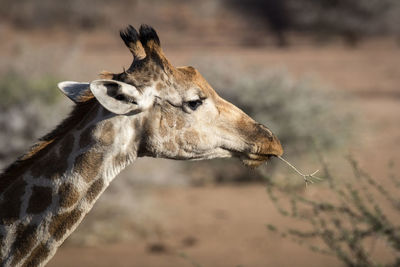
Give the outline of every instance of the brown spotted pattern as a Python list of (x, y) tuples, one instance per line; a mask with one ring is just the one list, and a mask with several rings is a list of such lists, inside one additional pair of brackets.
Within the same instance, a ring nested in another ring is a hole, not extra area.
[(58, 156), (56, 152), (54, 151), (53, 151), (46, 156), (40, 159), (36, 164), (32, 166), (31, 170), (31, 174), (36, 178), (43, 177), (52, 180), (60, 179), (61, 175), (65, 173), (68, 167), (68, 163), (66, 158), (65, 155), (62, 155)]
[(168, 128), (173, 128), (175, 124), (175, 117), (173, 113), (169, 112), (164, 114), (165, 118), (166, 121), (168, 126), (170, 127)]
[(170, 152), (174, 154), (177, 150), (177, 148), (174, 142), (170, 140), (168, 141), (167, 141), (163, 143), (163, 148), (164, 146), (165, 150)]
[(120, 166), (124, 163), (128, 161), (128, 156), (122, 153), (121, 153), (117, 154), (117, 155), (113, 157), (113, 166)]
[(90, 182), (95, 179), (98, 174), (100, 170), (99, 169), (102, 164), (103, 154), (104, 153), (93, 151), (95, 150), (90, 150), (84, 153), (83, 153), (76, 157), (74, 164), (74, 171), (80, 174), (86, 182)]
[(64, 208), (70, 207), (76, 203), (79, 199), (80, 195), (77, 188), (72, 184), (70, 183), (65, 183), (60, 186), (58, 191), (59, 199), (59, 205)]
[(167, 136), (169, 132), (167, 127), (163, 120), (160, 120), (160, 122), (159, 133), (161, 137), (165, 137)]
[(58, 214), (52, 218), (51, 222), (49, 226), (49, 233), (57, 240), (59, 240), (64, 237), (66, 232), (70, 230), (78, 221), (82, 215), (82, 211), (78, 209), (74, 209), (74, 210), (60, 214)]
[(68, 167), (68, 163), (65, 156), (57, 156), (54, 152), (50, 154), (49, 154), (47, 158), (43, 160), (43, 165), (42, 174), (45, 178), (53, 180), (59, 179), (61, 175), (65, 173)]
[(183, 118), (182, 117), (178, 117), (176, 121), (175, 129), (179, 131), (180, 130), (184, 128), (185, 122)]
[[(51, 249), (44, 243), (37, 244), (37, 237), (39, 232), (43, 232), (43, 228), (38, 232), (39, 224), (25, 223), (19, 222), (23, 197), (27, 190), (32, 190), (27, 201), (26, 214), (36, 219), (51, 206), (56, 196), (59, 201), (55, 204), (62, 208), (70, 208), (80, 200), (80, 194), (77, 188), (72, 183), (61, 183), (56, 192), (51, 184), (58, 184), (59, 180), (63, 178), (68, 168), (68, 156), (73, 153), (75, 138), (71, 131), (76, 129), (82, 117), (77, 111), (87, 111), (85, 118), (95, 118), (97, 114), (89, 114), (95, 102), (91, 101), (90, 107), (85, 103), (79, 103), (71, 116), (51, 133), (46, 136), (17, 162), (10, 166), (0, 178), (0, 192), (2, 196), (0, 203), (0, 224), (16, 227), (16, 231), (11, 235), (12, 241), (9, 250), (12, 255), (11, 260), (7, 265), (37, 266), (49, 257)], [(66, 232), (80, 219), (82, 213), (78, 208), (60, 215), (56, 213), (48, 224), (48, 232), (58, 240), (64, 237)], [(75, 170), (81, 172), (83, 178), (89, 183), (98, 172), (99, 167), (102, 163), (102, 153), (89, 151), (87, 153), (83, 153), (74, 161)], [(113, 130), (110, 124), (104, 124), (99, 140), (100, 144), (106, 146), (112, 142)], [(92, 199), (101, 192), (101, 185), (97, 183), (88, 187), (88, 200)], [(88, 145), (93, 143), (92, 132), (87, 131), (87, 135), (83, 135), (83, 141), (77, 140), (81, 145), (84, 140)], [(5, 236), (1, 236), (1, 246), (5, 245), (4, 240)], [(37, 183), (28, 187), (31, 179)], [(46, 184), (41, 186), (40, 178)], [(8, 255), (1, 255), (4, 260)]]
[(199, 135), (197, 131), (193, 130), (189, 130), (184, 133), (184, 138), (187, 144), (194, 146), (196, 146), (200, 141)]
[(21, 224), (17, 226), (17, 228), (16, 235), (14, 243), (12, 248), (14, 256), (12, 264), (13, 266), (20, 262), (33, 247), (35, 245), (35, 241), (36, 227), (33, 225), (23, 225)]
[(60, 153), (61, 157), (67, 158), (66, 157), (71, 154), (73, 148), (74, 142), (74, 138), (72, 134), (70, 133), (66, 135), (62, 141), (60, 149)]
[(156, 86), (156, 90), (159, 91), (163, 91), (161, 90), (165, 89), (165, 85), (164, 85), (160, 82), (158, 82)]
[(32, 194), (29, 200), (27, 211), (30, 214), (35, 214), (40, 213), (46, 210), (48, 206), (52, 203), (52, 188), (48, 187), (37, 186), (33, 186), (32, 189)]
[(19, 178), (14, 184), (12, 184), (4, 194), (3, 200), (0, 203), (0, 220), (1, 224), (8, 225), (16, 221), (19, 217), (22, 201), (22, 196), (24, 195), (26, 186), (26, 182)]
[(178, 134), (177, 136), (176, 134), (175, 138), (175, 142), (178, 146), (179, 147), (183, 147), (185, 143), (183, 141)]
[[(16, 229), (10, 249), (13, 256), (8, 264), (12, 266), (19, 264), (23, 266), (36, 266), (48, 258), (51, 250), (45, 243), (37, 244), (38, 224), (22, 224), (18, 222), (24, 194), (32, 175), (34, 180), (47, 179), (51, 181), (49, 185), (44, 186), (38, 185), (33, 185), (27, 190), (31, 190), (27, 206), (26, 213), (37, 217), (52, 205), (54, 197), (58, 197), (57, 205), (62, 208), (68, 208), (74, 206), (79, 200), (81, 195), (76, 186), (66, 182), (62, 183), (54, 193), (51, 183), (56, 184), (66, 173), (68, 166), (67, 158), (73, 151), (75, 140), (73, 133), (68, 132), (60, 139), (55, 138), (48, 142), (42, 142), (23, 157), (24, 163), (30, 162), (28, 180), (23, 180), (23, 175), (26, 171), (24, 164), (20, 170), (16, 168), (11, 170), (10, 176), (18, 173), (18, 177), (13, 177), (15, 181), (5, 188), (0, 206), (0, 224), (5, 225), (15, 224)], [(75, 157), (73, 170), (80, 173), (83, 179), (89, 183), (98, 175), (104, 154), (94, 150), (90, 150)], [(57, 240), (62, 239), (65, 235), (79, 220), (83, 213), (80, 209), (76, 208), (70, 211), (59, 214), (55, 213), (48, 225), (48, 232)], [(90, 127), (83, 132), (83, 141), (77, 139), (78, 145), (85, 146), (92, 144), (96, 141), (103, 146), (109, 146), (113, 140), (114, 131), (111, 123), (104, 123), (100, 129), (98, 141), (93, 139), (95, 127)], [(91, 203), (99, 194), (104, 186), (102, 179), (98, 179), (88, 187), (85, 198)], [(8, 177), (6, 172), (2, 177)], [(89, 117), (96, 118), (94, 114)]]
[(79, 146), (80, 148), (84, 148), (94, 142), (93, 136), (94, 134), (95, 126), (93, 125), (86, 127), (83, 131), (80, 136), (79, 142)]
[(96, 117), (98, 112), (98, 105), (92, 105), (90, 109), (91, 109), (90, 112), (88, 112), (85, 114), (81, 114), (81, 116), (83, 115), (83, 119), (82, 116), (80, 119), (80, 121), (77, 127), (77, 130), (81, 130), (91, 123)]
[(104, 186), (104, 182), (103, 179), (100, 178), (93, 182), (91, 186), (89, 188), (86, 193), (86, 200), (90, 203), (94, 201), (100, 193), (102, 190)]
[(47, 258), (50, 252), (49, 248), (43, 243), (41, 243), (37, 246), (36, 246), (27, 259), (22, 266), (23, 267), (34, 267), (40, 265), (41, 262)]
[(100, 144), (104, 146), (108, 146), (112, 144), (114, 140), (114, 136), (115, 134), (114, 130), (113, 125), (110, 121), (106, 121), (108, 122), (105, 122), (101, 130), (101, 133), (99, 139)]

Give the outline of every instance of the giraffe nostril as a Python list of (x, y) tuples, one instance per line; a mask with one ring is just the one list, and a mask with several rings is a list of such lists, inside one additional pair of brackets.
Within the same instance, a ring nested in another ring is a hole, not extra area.
[(258, 125), (263, 131), (267, 133), (269, 137), (273, 137), (274, 136), (270, 129), (264, 125), (260, 123), (258, 123)]
[(258, 133), (259, 135), (257, 144), (255, 146), (255, 151), (258, 155), (262, 155), (270, 157), (273, 156), (282, 155), (283, 153), (283, 149), (279, 140), (272, 132), (272, 131), (265, 126), (265, 125), (258, 123), (257, 124), (259, 130)]
[(268, 140), (268, 142), (274, 142), (275, 139), (277, 139), (270, 129), (265, 126), (262, 124), (258, 124), (258, 128), (260, 132), (259, 132), (261, 136), (262, 136)]

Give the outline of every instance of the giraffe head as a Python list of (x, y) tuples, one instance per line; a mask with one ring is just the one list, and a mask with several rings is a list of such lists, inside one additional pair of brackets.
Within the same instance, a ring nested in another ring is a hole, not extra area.
[[(102, 79), (91, 82), (89, 87), (91, 92), (104, 109), (117, 119), (118, 117), (131, 118), (135, 123), (126, 124), (126, 127), (133, 127), (141, 132), (137, 147), (137, 156), (148, 156), (187, 160), (195, 160), (226, 157), (239, 157), (247, 166), (257, 166), (264, 162), (271, 156), (281, 155), (283, 150), (277, 137), (265, 126), (255, 121), (238, 108), (220, 97), (195, 68), (191, 67), (173, 67), (165, 56), (161, 48), (159, 39), (154, 29), (142, 24), (138, 33), (131, 25), (119, 34), (133, 55), (133, 61), (129, 69), (117, 74), (106, 72), (101, 73)], [(60, 83), (60, 88), (71, 98), (76, 101), (80, 101), (88, 92), (88, 84), (68, 83)]]

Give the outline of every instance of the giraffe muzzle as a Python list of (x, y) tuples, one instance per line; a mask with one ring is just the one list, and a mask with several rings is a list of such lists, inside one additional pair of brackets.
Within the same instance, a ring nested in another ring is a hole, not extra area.
[(268, 130), (269, 135), (268, 138), (262, 138), (262, 141), (255, 145), (254, 151), (243, 154), (240, 158), (245, 165), (251, 167), (256, 167), (262, 164), (267, 161), (272, 157), (277, 156), (281, 156), (283, 153), (283, 149), (281, 144), (278, 138)]

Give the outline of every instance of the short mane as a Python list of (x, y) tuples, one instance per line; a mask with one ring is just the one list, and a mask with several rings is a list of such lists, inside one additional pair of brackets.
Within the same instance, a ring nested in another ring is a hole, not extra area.
[(86, 97), (85, 101), (79, 103), (74, 107), (69, 116), (65, 119), (52, 131), (44, 136), (23, 155), (19, 157), (16, 161), (7, 167), (0, 176), (0, 194), (4, 193), (9, 186), (20, 176), (24, 173), (29, 166), (38, 159), (47, 153), (67, 132), (81, 121), (83, 114), (88, 114), (98, 101), (92, 96), (92, 97)]

